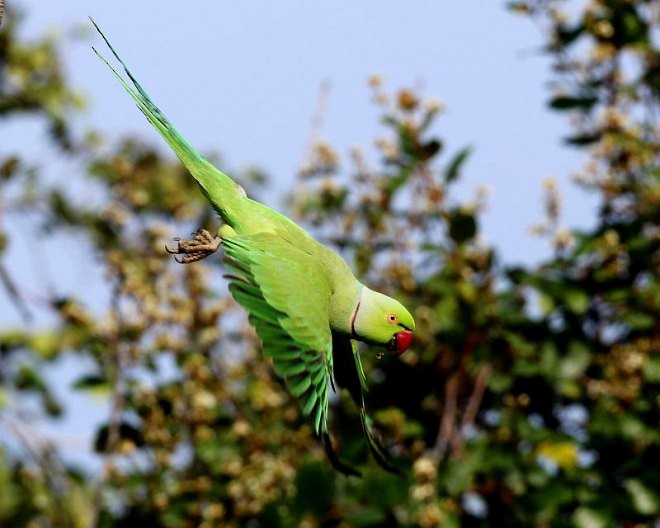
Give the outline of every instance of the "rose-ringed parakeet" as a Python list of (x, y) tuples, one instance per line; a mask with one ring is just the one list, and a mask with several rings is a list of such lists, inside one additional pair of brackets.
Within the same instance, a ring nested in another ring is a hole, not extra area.
[(237, 183), (213, 166), (187, 142), (152, 101), (93, 20), (95, 26), (124, 70), (132, 86), (99, 54), (154, 127), (166, 141), (198, 183), (202, 192), (224, 222), (216, 237), (203, 230), (198, 231), (192, 240), (177, 240), (177, 246), (167, 251), (180, 255), (179, 262), (190, 263), (212, 254), (222, 246), (230, 291), (237, 302), (246, 309), (261, 341), (264, 352), (272, 361), (275, 371), (283, 378), (289, 391), (299, 399), (303, 415), (310, 417), (316, 434), (321, 438), (329, 458), (335, 467), (346, 474), (360, 474), (341, 462), (333, 450), (328, 427), (328, 406), (329, 386), (347, 388), (360, 410), (362, 424), (369, 449), (379, 464), (388, 470), (396, 472), (375, 438), (365, 409), (364, 394), (367, 384), (355, 340), (386, 348), (398, 355), (406, 350), (412, 339), (415, 324), (412, 316), (398, 301), (368, 288), (357, 280), (347, 264), (338, 254), (322, 245), (290, 219), (266, 206), (249, 198)]

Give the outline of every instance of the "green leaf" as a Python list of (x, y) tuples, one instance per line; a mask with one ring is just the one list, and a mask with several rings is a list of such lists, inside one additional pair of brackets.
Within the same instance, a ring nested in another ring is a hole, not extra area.
[(506, 7), (511, 10), (515, 12), (522, 13), (529, 13), (530, 9), (529, 8), (528, 2), (524, 1), (511, 1), (506, 3)]
[(18, 157), (14, 156), (10, 156), (5, 159), (0, 166), (0, 181), (7, 181), (19, 171), (20, 167), (21, 161)]
[(573, 513), (573, 523), (576, 528), (605, 528), (612, 525), (612, 519), (609, 519), (602, 511), (598, 511), (587, 507), (580, 507)]
[[(132, 443), (137, 447), (144, 446), (144, 441), (141, 432), (135, 427), (126, 422), (121, 422), (117, 428), (117, 441), (125, 440)], [(94, 444), (94, 451), (98, 453), (103, 453), (107, 452), (109, 448), (113, 450), (118, 447), (116, 444), (111, 446), (108, 445), (111, 438), (109, 425), (103, 425), (97, 432)]]
[(590, 297), (585, 291), (576, 289), (568, 289), (565, 294), (565, 302), (568, 309), (573, 313), (577, 315), (583, 315), (589, 307)]
[(657, 492), (647, 486), (639, 479), (629, 479), (624, 482), (624, 486), (631, 497), (634, 507), (640, 514), (647, 515), (657, 515), (660, 511), (660, 498), (657, 493)]
[(468, 146), (459, 151), (453, 158), (445, 170), (443, 175), (444, 177), (445, 183), (450, 183), (458, 178), (460, 174), (460, 171), (463, 165), (472, 153), (472, 147)]
[(435, 156), (441, 151), (442, 147), (442, 142), (436, 138), (422, 144), (418, 150), (417, 156), (420, 161), (425, 162)]
[(512, 371), (518, 376), (523, 377), (533, 377), (540, 373), (541, 366), (538, 362), (521, 359), (514, 363)]
[(538, 307), (542, 314), (546, 316), (550, 315), (552, 311), (556, 308), (556, 304), (554, 298), (540, 291), (538, 293)]
[(660, 355), (652, 355), (646, 359), (642, 366), (642, 371), (645, 379), (647, 383), (660, 383)]
[(72, 387), (78, 390), (83, 390), (97, 392), (106, 392), (109, 388), (108, 381), (105, 377), (97, 375), (87, 375), (81, 377), (76, 380)]
[(392, 195), (400, 188), (406, 184), (410, 177), (412, 173), (409, 167), (402, 166), (398, 172), (394, 174), (386, 180), (386, 184), (387, 192)]
[(646, 331), (651, 330), (657, 326), (657, 319), (651, 315), (637, 311), (626, 311), (621, 317), (622, 322), (629, 326), (632, 330), (639, 331)]
[(577, 39), (583, 32), (585, 28), (583, 24), (579, 24), (574, 27), (570, 28), (565, 26), (559, 26), (556, 31), (556, 35), (559, 41), (565, 46), (569, 45)]
[(632, 5), (623, 10), (625, 11), (619, 15), (619, 19), (613, 22), (619, 26), (622, 40), (624, 44), (640, 44), (648, 42), (648, 25), (638, 14), (634, 7)]
[(0, 386), (0, 410), (1, 410), (6, 406), (7, 406), (10, 400), (9, 393), (7, 390)]
[[(389, 509), (391, 505), (405, 502), (408, 497), (406, 486), (402, 486), (402, 480), (400, 476), (389, 473), (385, 473), (374, 464), (365, 474), (363, 478), (364, 485), (363, 490), (364, 495), (359, 498), (359, 502), (364, 505), (374, 506), (382, 509)], [(379, 490), (377, 494), (370, 493), (374, 488)]]
[(479, 457), (474, 457), (457, 460), (450, 460), (447, 464), (443, 472), (443, 481), (448, 493), (455, 496), (471, 489), (475, 475), (479, 468), (480, 462)]
[(15, 386), (19, 389), (26, 390), (34, 390), (38, 392), (45, 392), (46, 387), (42, 379), (33, 368), (27, 365), (22, 365), (18, 370), (15, 376), (14, 381)]
[(62, 415), (64, 411), (60, 403), (47, 393), (44, 393), (42, 400), (43, 404), (44, 411), (51, 417), (58, 417)]
[(296, 477), (296, 489), (295, 506), (300, 512), (310, 511), (321, 513), (329, 509), (332, 503), (333, 490), (324, 465), (317, 461), (305, 463), (299, 470)]
[(543, 372), (550, 376), (555, 376), (558, 368), (559, 360), (556, 343), (548, 341), (542, 345), (541, 350), (540, 364)]
[(53, 190), (49, 196), (50, 206), (56, 218), (66, 224), (71, 225), (77, 224), (79, 220), (79, 212), (71, 203), (65, 195), (65, 194), (58, 190)]
[(578, 134), (571, 136), (565, 137), (563, 140), (566, 144), (574, 146), (584, 146), (592, 144), (598, 142), (602, 137), (602, 133), (598, 132), (592, 133), (584, 133)]
[(590, 350), (584, 342), (572, 340), (568, 346), (567, 355), (560, 360), (559, 369), (559, 374), (561, 378), (568, 379), (574, 379), (582, 374), (590, 363)]
[(51, 360), (57, 357), (61, 347), (61, 337), (56, 334), (57, 333), (44, 331), (35, 333), (31, 336), (30, 345), (31, 349), (35, 352), (42, 358), (46, 360)]
[(448, 218), (449, 224), (449, 236), (458, 244), (462, 244), (474, 238), (477, 232), (477, 222), (473, 213), (465, 208), (456, 208), (451, 211)]
[(345, 519), (349, 524), (351, 526), (379, 526), (385, 519), (385, 513), (383, 510), (373, 507), (360, 507), (360, 508), (347, 512)]
[(561, 95), (554, 98), (549, 102), (549, 106), (554, 109), (562, 111), (565, 110), (579, 110), (586, 111), (592, 108), (597, 102), (598, 98), (594, 96), (579, 96), (581, 97), (565, 96)]
[(512, 377), (498, 372), (494, 372), (490, 374), (487, 380), (487, 384), (490, 389), (495, 393), (501, 393), (509, 389), (513, 385), (513, 381)]

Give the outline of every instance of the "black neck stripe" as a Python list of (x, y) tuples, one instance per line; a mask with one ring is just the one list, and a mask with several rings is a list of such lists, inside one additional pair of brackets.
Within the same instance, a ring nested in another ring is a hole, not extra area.
[(362, 290), (358, 299), (358, 300), (357, 304), (354, 310), (350, 320), (351, 332), (352, 337), (357, 339), (361, 339), (355, 330), (355, 324), (360, 306), (361, 306), (361, 298)]

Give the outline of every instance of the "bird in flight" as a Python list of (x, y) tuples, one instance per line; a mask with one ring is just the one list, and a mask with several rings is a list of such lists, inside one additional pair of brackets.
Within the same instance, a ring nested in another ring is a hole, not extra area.
[(341, 461), (334, 450), (329, 432), (328, 413), (329, 386), (346, 388), (358, 407), (368, 448), (379, 465), (391, 472), (399, 473), (375, 437), (365, 406), (366, 378), (355, 341), (387, 349), (398, 356), (407, 350), (412, 340), (415, 324), (411, 313), (397, 300), (372, 290), (359, 281), (341, 256), (317, 241), (301, 227), (287, 217), (248, 197), (241, 186), (206, 160), (181, 134), (153, 102), (97, 25), (92, 22), (129, 79), (124, 78), (94, 49), (130, 95), (152, 125), (165, 140), (197, 182), (203, 194), (224, 223), (215, 236), (201, 228), (191, 240), (176, 239), (176, 247), (167, 249), (182, 263), (191, 263), (209, 256), (222, 247), (230, 292), (245, 310), (260, 339), (265, 355), (271, 359), (276, 373), (283, 378), (288, 391), (299, 399), (302, 414), (310, 419), (324, 446), (329, 459), (336, 469), (348, 475), (359, 475), (358, 471)]

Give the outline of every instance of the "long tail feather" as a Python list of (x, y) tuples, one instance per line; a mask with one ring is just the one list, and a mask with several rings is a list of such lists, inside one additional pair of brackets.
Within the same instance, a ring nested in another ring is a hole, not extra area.
[(92, 48), (98, 57), (104, 62), (121, 84), (125, 90), (129, 93), (148, 120), (165, 140), (197, 181), (206, 197), (217, 212), (231, 225), (231, 212), (232, 200), (243, 198), (245, 194), (241, 187), (229, 177), (210, 164), (178, 131), (159, 108), (151, 99), (95, 21), (89, 17), (92, 23), (109, 48), (113, 55), (121, 65), (133, 86), (130, 85), (96, 49)]
[(367, 442), (368, 447), (374, 459), (382, 468), (389, 472), (402, 477), (404, 476), (403, 472), (398, 468), (393, 465), (381, 444), (377, 440), (369, 423), (369, 419), (367, 415), (363, 404), (360, 410), (360, 415), (363, 429)]
[(333, 447), (331, 439), (328, 433), (323, 433), (321, 438), (328, 458), (335, 469), (348, 476), (362, 477), (361, 473), (353, 468), (345, 464), (340, 460)]
[(359, 410), (363, 430), (369, 450), (373, 457), (380, 466), (387, 471), (402, 476), (402, 472), (391, 463), (385, 450), (377, 440), (371, 427), (369, 418), (366, 412), (364, 394), (367, 390), (367, 383), (357, 347), (354, 342), (341, 336), (333, 334), (333, 356), (334, 376), (338, 386), (347, 389)]

